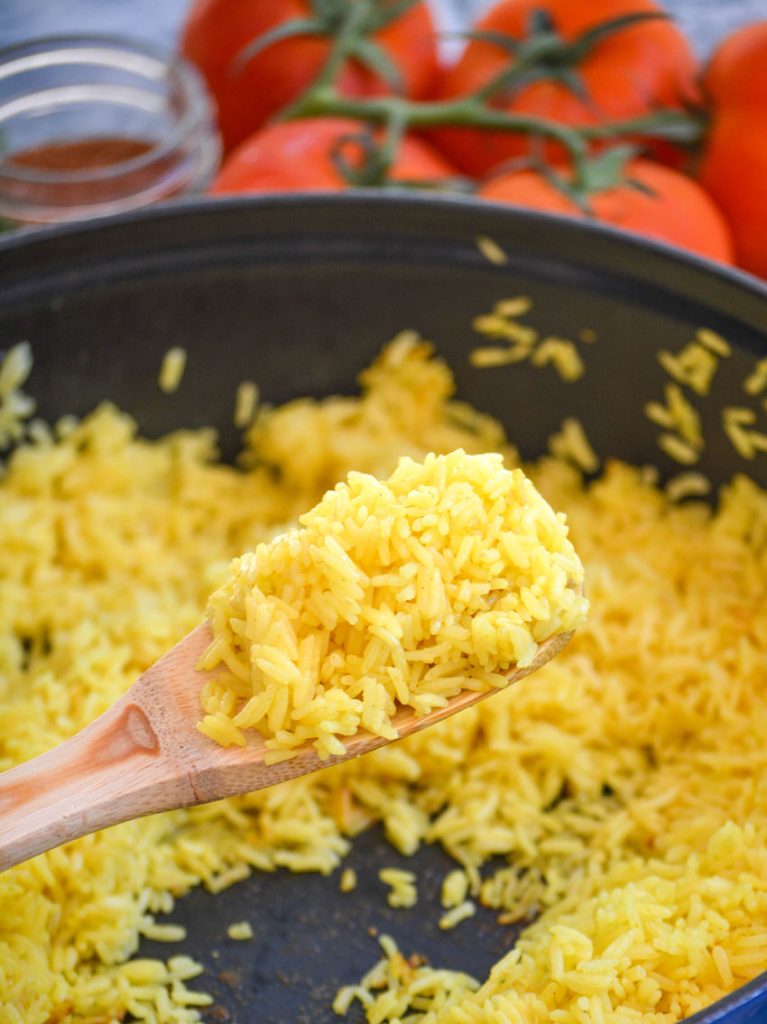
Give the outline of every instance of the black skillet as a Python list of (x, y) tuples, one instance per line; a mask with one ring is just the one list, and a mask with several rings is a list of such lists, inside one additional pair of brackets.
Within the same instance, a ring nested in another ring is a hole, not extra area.
[[(580, 417), (597, 451), (639, 464), (652, 463), (667, 477), (681, 469), (657, 448), (657, 430), (642, 413), (646, 401), (661, 398), (666, 377), (655, 356), (660, 348), (678, 351), (705, 325), (730, 340), (735, 354), (721, 363), (710, 397), (694, 400), (701, 414), (707, 446), (697, 467), (717, 485), (741, 470), (767, 485), (767, 454), (747, 462), (737, 455), (722, 429), (721, 410), (728, 405), (752, 407), (767, 432), (767, 413), (741, 389), (757, 357), (767, 356), (767, 287), (748, 277), (617, 232), (469, 201), (362, 195), (195, 202), (137, 213), (76, 228), (55, 228), (0, 241), (0, 350), (25, 337), (34, 345), (35, 363), (30, 385), (44, 417), (86, 412), (107, 395), (135, 416), (150, 437), (177, 426), (217, 425), (227, 456), (238, 446), (231, 420), (234, 389), (243, 377), (258, 380), (264, 399), (277, 404), (298, 395), (355, 393), (355, 376), (398, 329), (412, 326), (433, 339), (456, 372), (460, 397), (501, 418), (526, 457), (536, 457), (566, 414)], [(347, 863), (357, 868), (361, 884), (353, 897), (339, 895), (337, 876), (258, 875), (215, 897), (197, 890), (180, 902), (172, 918), (189, 927), (184, 950), (207, 965), (205, 984), (218, 1000), (211, 1018), (247, 1024), (331, 1024), (331, 999), (338, 985), (356, 980), (379, 955), (372, 930), (390, 932), (406, 954), (417, 950), (437, 963), (484, 975), (513, 939), (489, 911), (449, 933), (438, 932), (438, 884), (450, 862), (438, 848), (427, 848), (405, 862), (374, 829), (357, 840)], [(597, 332), (595, 345), (578, 344), (586, 357), (587, 373), (577, 384), (564, 384), (554, 372), (521, 365), (495, 370), (471, 368), (466, 355), (478, 342), (470, 322), (501, 298), (524, 294), (535, 300), (531, 321), (543, 331), (570, 338), (583, 326)], [(767, 1020), (767, 974), (693, 1019), (698, 1024), (741, 1024)], [(389, 910), (377, 869), (406, 863), (419, 873), (421, 900), (413, 912)], [(154, 385), (162, 354), (176, 344), (190, 353), (182, 388), (168, 397)], [(245, 916), (256, 930), (253, 942), (236, 943), (226, 937), (227, 925)], [(501, 245), (509, 260), (501, 267), (488, 261), (475, 242), (483, 234)], [(141, 954), (168, 956), (168, 947), (146, 942)]]

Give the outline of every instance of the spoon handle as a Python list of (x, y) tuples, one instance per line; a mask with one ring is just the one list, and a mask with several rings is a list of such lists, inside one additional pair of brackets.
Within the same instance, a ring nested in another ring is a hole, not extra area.
[(157, 736), (141, 703), (141, 683), (138, 683), (117, 703), (75, 736), (47, 753), (0, 775), (0, 871), (51, 848), (92, 832), (128, 819), (194, 800), (190, 780), (182, 774), (170, 773)]

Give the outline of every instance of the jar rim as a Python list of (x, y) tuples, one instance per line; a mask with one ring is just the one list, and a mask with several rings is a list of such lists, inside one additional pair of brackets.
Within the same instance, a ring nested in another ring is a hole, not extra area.
[(141, 40), (126, 36), (103, 34), (58, 34), (32, 38), (0, 49), (0, 81), (3, 76), (3, 66), (18, 60), (25, 55), (44, 54), (87, 46), (113, 53), (117, 51), (136, 54), (149, 58), (166, 68), (178, 81), (184, 102), (181, 116), (164, 138), (140, 154), (99, 167), (76, 170), (54, 170), (37, 168), (0, 159), (0, 178), (35, 184), (59, 184), (104, 181), (144, 168), (174, 152), (183, 141), (191, 135), (200, 122), (213, 113), (210, 97), (198, 71), (181, 56)]

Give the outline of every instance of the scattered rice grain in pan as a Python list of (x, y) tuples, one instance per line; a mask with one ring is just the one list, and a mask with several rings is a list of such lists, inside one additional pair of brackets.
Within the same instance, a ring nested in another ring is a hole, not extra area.
[(480, 346), (473, 349), (469, 355), (469, 360), (472, 365), (478, 368), (489, 368), (509, 365), (526, 360), (529, 356), (529, 350), (519, 346), (504, 348), (485, 346)]
[(497, 303), (492, 313), (476, 316), (473, 322), (473, 328), (479, 333), (496, 340), (504, 340), (529, 351), (533, 348), (539, 337), (539, 332), (534, 328), (528, 325), (519, 323), (515, 318), (522, 313), (508, 311), (509, 306), (522, 309), (529, 304), (529, 299), (521, 302), (517, 299), (509, 299)]
[[(563, 380), (573, 382), (581, 378), (585, 371), (585, 366), (576, 346), (571, 340), (554, 336), (548, 336), (541, 339), (538, 330), (530, 325), (519, 323), (517, 318), (531, 311), (532, 302), (526, 295), (498, 301), (491, 313), (474, 317), (473, 326), (477, 332), (495, 340), (508, 342), (509, 347), (505, 349), (479, 347), (470, 352), (469, 360), (474, 366), (487, 367), (500, 366), (522, 361), (529, 357), (533, 366), (553, 366)], [(586, 328), (585, 336), (593, 340), (597, 336)]]
[(728, 407), (722, 410), (722, 417), (723, 429), (738, 453), (742, 457), (749, 460), (754, 459), (759, 453), (767, 452), (767, 434), (757, 429), (751, 429), (756, 422), (757, 416), (753, 409), (745, 407)]
[(497, 242), (487, 236), (481, 235), (475, 238), (476, 245), (482, 255), (490, 262), (498, 266), (508, 264), (508, 256)]
[(253, 381), (245, 380), (240, 383), (237, 389), (233, 422), (238, 429), (244, 429), (252, 423), (256, 412), (259, 398), (259, 388)]
[(391, 907), (398, 908), (412, 907), (416, 904), (418, 897), (416, 875), (412, 872), (394, 868), (386, 868), (379, 871), (379, 878), (382, 882), (390, 887), (390, 891), (387, 895), (387, 901)]
[(10, 349), (0, 363), (0, 450), (5, 449), (11, 443), (20, 439), (24, 431), (24, 422), (34, 413), (35, 401), (20, 390), (32, 369), (32, 355), (31, 348), (27, 342), (21, 342)]
[(356, 871), (351, 868), (345, 868), (341, 874), (339, 882), (339, 888), (342, 893), (348, 893), (353, 891), (357, 886), (358, 879)]
[(162, 391), (166, 393), (172, 393), (178, 389), (186, 366), (187, 354), (186, 350), (180, 347), (174, 347), (167, 351), (163, 359), (159, 375), (158, 383)]
[(532, 300), (527, 296), (522, 295), (500, 300), (495, 305), (494, 312), (497, 316), (505, 318), (514, 318), (525, 315), (531, 311), (533, 305)]
[[(379, 941), (384, 955), (361, 980), (358, 985), (344, 987), (337, 994), (332, 1008), (343, 1017), (356, 999), (364, 1006), (367, 1020), (376, 1024), (398, 1021), (435, 1021), (441, 1018), (440, 1012), (479, 989), (479, 982), (468, 974), (458, 971), (432, 968), (416, 955), (405, 959), (392, 938), (383, 934)], [(473, 1019), (468, 1016), (464, 1021), (468, 1024)]]
[(447, 909), (454, 908), (463, 902), (466, 898), (469, 888), (469, 879), (467, 873), (461, 869), (457, 869), (448, 873), (444, 878), (441, 889), (441, 902), (443, 907)]
[(182, 942), (186, 937), (186, 930), (184, 926), (172, 924), (159, 924), (149, 920), (141, 926), (141, 934), (146, 938), (154, 941), (171, 943)]
[(658, 436), (658, 443), (662, 450), (674, 460), (684, 465), (693, 465), (699, 460), (700, 454), (698, 450), (690, 443), (677, 435), (669, 433), (664, 433)]
[(680, 384), (687, 386), (703, 397), (708, 395), (719, 365), (719, 360), (713, 352), (699, 343), (690, 343), (677, 353), (660, 350), (657, 357), (660, 364), (667, 374)]
[(680, 387), (676, 384), (668, 383), (665, 388), (666, 405), (659, 402), (650, 402), (645, 405), (645, 414), (653, 422), (660, 426), (678, 433), (680, 437), (696, 450), (702, 449), (704, 445), (700, 414), (686, 397)]
[(237, 941), (246, 941), (253, 938), (253, 930), (250, 922), (245, 921), (236, 922), (230, 925), (227, 930), (227, 934), (230, 939)]
[(696, 472), (684, 472), (670, 479), (665, 486), (665, 491), (670, 500), (676, 502), (691, 498), (704, 497), (710, 494), (712, 489), (711, 483), (703, 474)]
[(550, 437), (548, 446), (551, 454), (558, 458), (573, 464), (584, 473), (592, 474), (598, 471), (600, 464), (600, 460), (588, 439), (581, 421), (568, 416), (563, 422), (560, 430)]
[(464, 900), (458, 905), (450, 909), (439, 918), (439, 928), (442, 930), (449, 930), (455, 928), (462, 922), (473, 916), (476, 912), (476, 904), (471, 900)]
[(746, 379), (743, 386), (746, 393), (753, 396), (761, 394), (767, 387), (767, 357), (757, 362), (752, 372)]
[(732, 354), (732, 348), (728, 341), (720, 335), (712, 330), (707, 328), (701, 328), (696, 331), (695, 339), (716, 355), (722, 358), (729, 358)]
[(580, 379), (585, 373), (585, 366), (582, 359), (573, 342), (569, 340), (552, 336), (543, 339), (531, 354), (531, 361), (534, 366), (541, 366), (552, 365), (563, 380), (570, 382), (574, 382)]

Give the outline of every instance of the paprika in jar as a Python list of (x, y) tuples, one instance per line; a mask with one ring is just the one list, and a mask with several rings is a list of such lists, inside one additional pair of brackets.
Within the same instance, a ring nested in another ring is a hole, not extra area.
[(104, 37), (60, 37), (32, 41), (0, 51), (0, 216), (13, 226), (28, 226), (86, 219), (145, 206), (166, 199), (205, 190), (220, 161), (220, 144), (212, 105), (198, 72), (180, 58), (168, 56), (143, 43)]

